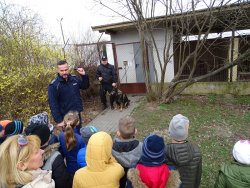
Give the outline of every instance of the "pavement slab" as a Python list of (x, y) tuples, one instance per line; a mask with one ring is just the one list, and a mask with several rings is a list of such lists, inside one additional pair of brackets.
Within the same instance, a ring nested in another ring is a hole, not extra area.
[(116, 132), (117, 130), (118, 123), (120, 119), (121, 118), (130, 115), (134, 109), (135, 108), (139, 105), (140, 101), (143, 97), (144, 96), (134, 95), (128, 95), (129, 101), (130, 99), (130, 106), (129, 104), (128, 108), (124, 109), (121, 111), (117, 109), (112, 110), (109, 108), (106, 109), (96, 116), (92, 121), (88, 123), (88, 125), (92, 125), (96, 127), (99, 131), (104, 131), (108, 133)]

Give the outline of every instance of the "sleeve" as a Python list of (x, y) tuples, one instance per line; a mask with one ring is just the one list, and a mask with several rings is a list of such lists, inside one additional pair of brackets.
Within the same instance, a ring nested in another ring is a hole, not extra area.
[(225, 182), (225, 177), (222, 171), (220, 169), (218, 176), (217, 176), (214, 188), (223, 188), (227, 186), (225, 184), (226, 180)]
[(198, 166), (197, 175), (197, 179), (196, 177), (197, 182), (196, 183), (197, 187), (199, 187), (201, 182), (202, 170), (202, 156), (201, 158)]
[(80, 167), (81, 168), (86, 166), (86, 158), (85, 160), (86, 152), (86, 148), (81, 148), (83, 149), (80, 149), (77, 155), (77, 161), (78, 167)]
[(84, 89), (82, 90), (87, 89), (88, 89), (90, 85), (89, 82), (89, 76), (86, 74), (81, 76), (82, 79), (80, 81), (80, 89)]
[(68, 173), (62, 156), (60, 155), (58, 155), (55, 160), (52, 166), (52, 178), (54, 179), (55, 183), (55, 188), (59, 188), (63, 187), (66, 188), (70, 188), (72, 187), (73, 177)]
[(98, 81), (98, 78), (102, 76), (100, 69), (100, 66), (98, 66), (96, 73), (96, 78)]
[(64, 138), (64, 134), (62, 131), (59, 135), (59, 141), (60, 145), (58, 150), (61, 154), (64, 159), (65, 157), (62, 145), (65, 145)]
[(63, 116), (60, 112), (59, 108), (57, 92), (55, 86), (54, 88), (52, 84), (50, 84), (48, 88), (48, 98), (49, 104), (51, 111), (51, 113), (53, 117), (55, 122), (58, 123), (62, 122), (63, 120)]

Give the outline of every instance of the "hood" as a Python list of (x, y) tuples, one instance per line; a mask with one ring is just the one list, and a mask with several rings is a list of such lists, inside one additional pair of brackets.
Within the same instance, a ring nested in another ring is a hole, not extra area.
[(139, 160), (140, 160), (142, 152), (142, 143), (141, 143), (137, 140), (133, 139), (125, 140), (121, 140), (117, 138), (115, 138), (114, 141), (112, 153), (116, 160), (124, 167), (128, 168), (135, 167)]
[[(131, 182), (133, 186), (133, 187), (140, 188), (147, 188), (147, 186), (142, 182), (140, 177), (139, 172), (136, 168), (132, 168), (128, 170), (127, 177)], [(180, 179), (180, 175), (178, 171), (176, 170), (171, 170), (170, 173), (170, 175), (167, 182), (166, 188), (179, 188), (181, 183)]]
[(45, 148), (44, 152), (43, 156), (44, 154), (44, 159), (45, 161), (51, 156), (53, 152), (58, 151), (60, 144), (59, 143), (55, 143), (55, 144), (50, 145)]
[(100, 172), (105, 170), (110, 163), (115, 162), (115, 160), (112, 155), (111, 153), (112, 151), (112, 144), (113, 144), (111, 136), (105, 132), (97, 132), (91, 136), (87, 146), (86, 155), (86, 161), (88, 169), (89, 170), (95, 172)]

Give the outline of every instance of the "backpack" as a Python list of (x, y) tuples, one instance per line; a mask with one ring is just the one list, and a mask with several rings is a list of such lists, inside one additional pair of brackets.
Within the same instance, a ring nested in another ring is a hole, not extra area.
[(44, 170), (52, 170), (52, 165), (54, 162), (54, 161), (59, 154), (60, 156), (60, 152), (58, 151), (57, 151), (53, 152), (53, 153), (46, 161), (43, 167), (41, 168)]

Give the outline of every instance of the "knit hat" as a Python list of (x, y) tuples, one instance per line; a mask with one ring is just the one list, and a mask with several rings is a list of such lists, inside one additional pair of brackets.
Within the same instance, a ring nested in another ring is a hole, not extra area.
[(250, 140), (241, 140), (237, 142), (236, 143), (234, 146), (233, 151), (233, 155), (235, 160), (242, 164), (250, 165)]
[(11, 122), (11, 120), (2, 120), (1, 122), (0, 120), (0, 125), (3, 125), (1, 126), (6, 127), (7, 124)]
[(26, 135), (36, 135), (40, 138), (41, 142), (41, 146), (43, 146), (47, 141), (48, 143), (48, 141), (50, 137), (50, 130), (48, 126), (43, 124), (33, 124), (29, 125), (24, 131)]
[(163, 138), (157, 135), (151, 135), (147, 137), (146, 137), (143, 143), (142, 152), (142, 156), (140, 162), (145, 165), (148, 166), (157, 166), (163, 164), (163, 163), (165, 159), (165, 146)]
[(179, 141), (183, 141), (187, 139), (188, 135), (188, 130), (189, 122), (188, 118), (180, 114), (176, 115), (175, 115), (170, 122), (169, 127), (169, 136), (173, 139)]
[(97, 128), (93, 126), (89, 125), (89, 126), (82, 127), (80, 130), (81, 135), (84, 142), (86, 144), (88, 143), (89, 139), (94, 133), (98, 132)]
[(20, 121), (15, 120), (13, 121), (12, 121), (6, 125), (5, 130), (5, 135), (10, 136), (19, 134), (23, 132), (23, 123)]
[(28, 126), (33, 124), (46, 125), (48, 126), (48, 121), (49, 123), (48, 119), (48, 115), (47, 112), (43, 112), (38, 114), (37, 114), (31, 117), (28, 122)]

